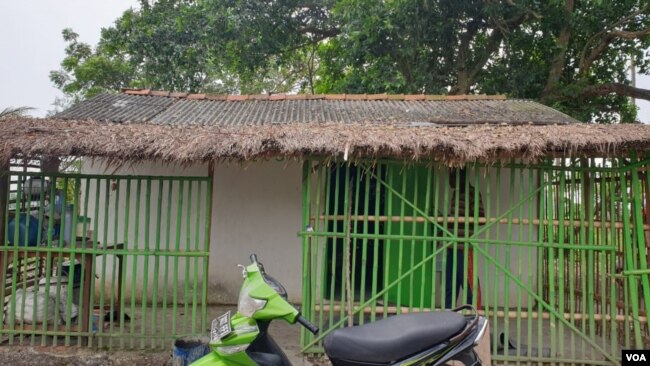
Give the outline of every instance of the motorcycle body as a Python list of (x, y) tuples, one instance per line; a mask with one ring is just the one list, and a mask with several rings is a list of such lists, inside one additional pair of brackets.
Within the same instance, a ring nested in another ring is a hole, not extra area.
[[(487, 322), (485, 318), (477, 315), (472, 306), (467, 305), (453, 310), (416, 313), (397, 315), (364, 325), (334, 330), (324, 338), (325, 352), (334, 366), (435, 365), (442, 365), (452, 360), (460, 361), (467, 365), (482, 365), (473, 349), (486, 331)], [(193, 363), (192, 366), (254, 366), (291, 366), (287, 357), (267, 331), (271, 321), (281, 319), (291, 324), (299, 323), (312, 333), (317, 334), (319, 330), (301, 315), (299, 311), (287, 301), (286, 291), (280, 283), (264, 272), (264, 268), (253, 253), (250, 265), (243, 267), (244, 282), (240, 292), (237, 312), (233, 315), (229, 312), (213, 320), (211, 325), (210, 344), (211, 352)]]

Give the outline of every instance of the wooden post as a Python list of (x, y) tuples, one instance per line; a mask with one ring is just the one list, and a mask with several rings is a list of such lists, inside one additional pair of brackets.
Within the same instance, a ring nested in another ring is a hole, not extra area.
[(7, 207), (8, 203), (7, 199), (9, 187), (9, 180), (10, 162), (11, 161), (8, 160), (0, 162), (0, 245), (6, 245), (5, 232), (5, 223), (7, 211)]

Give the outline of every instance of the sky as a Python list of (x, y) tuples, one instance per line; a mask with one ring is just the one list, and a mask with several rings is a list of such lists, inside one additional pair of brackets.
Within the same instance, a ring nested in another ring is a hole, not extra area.
[[(126, 9), (137, 6), (138, 0), (0, 0), (0, 108), (26, 106), (36, 108), (30, 113), (35, 116), (43, 116), (50, 110), (54, 109), (52, 104), (57, 96), (62, 96), (61, 92), (55, 88), (49, 79), (49, 71), (58, 69), (64, 55), (65, 43), (60, 35), (63, 29), (69, 27), (79, 34), (82, 42), (96, 45), (99, 39), (101, 28), (110, 26)], [(639, 119), (646, 123), (650, 123), (650, 102), (639, 101), (640, 112)], [(637, 83), (638, 87), (650, 88), (650, 76), (638, 76)]]

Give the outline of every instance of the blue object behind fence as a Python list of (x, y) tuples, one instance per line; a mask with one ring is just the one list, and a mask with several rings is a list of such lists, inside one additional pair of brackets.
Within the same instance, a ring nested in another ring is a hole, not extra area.
[(187, 366), (210, 352), (210, 349), (207, 343), (196, 339), (179, 339), (175, 341), (173, 349), (173, 359), (172, 366)]
[(15, 218), (10, 221), (8, 225), (8, 240), (11, 245), (16, 245), (15, 240), (15, 231), (18, 230), (18, 239), (17, 246), (25, 246), (26, 240), (27, 240), (27, 246), (36, 246), (38, 243), (38, 236), (40, 227), (38, 219), (29, 214), (24, 213), (19, 215), (17, 224)]

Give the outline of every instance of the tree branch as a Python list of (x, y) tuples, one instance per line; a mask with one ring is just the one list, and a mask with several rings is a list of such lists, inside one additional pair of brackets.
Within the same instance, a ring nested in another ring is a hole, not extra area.
[(585, 75), (589, 70), (595, 61), (608, 49), (610, 44), (616, 39), (625, 39), (630, 40), (642, 38), (650, 34), (650, 28), (639, 31), (628, 31), (616, 30), (606, 33), (601, 40), (601, 41), (596, 47), (592, 49), (588, 56), (583, 54), (580, 64), (580, 74)]
[[(474, 83), (476, 77), (485, 65), (493, 53), (497, 51), (503, 38), (503, 33), (499, 30), (495, 29), (490, 36), (484, 53), (473, 62), (473, 66), (469, 70), (464, 66), (458, 73), (456, 85), (451, 88), (449, 94), (454, 95), (465, 94), (469, 93), (471, 85)], [(464, 65), (466, 60), (461, 64)]]
[[(646, 5), (638, 10), (604, 27), (604, 29), (594, 34), (586, 41), (584, 46), (580, 53), (580, 73), (584, 75), (588, 71), (595, 60), (606, 51), (610, 43), (616, 38), (631, 39), (635, 39), (643, 37), (645, 35), (638, 32), (631, 32), (618, 30), (610, 31), (612, 29), (622, 26), (641, 15), (648, 13), (650, 10), (650, 5)], [(601, 42), (587, 55), (591, 44), (599, 38), (601, 38)], [(648, 29), (639, 32), (647, 34)]]
[(639, 99), (650, 100), (650, 89), (643, 89), (620, 83), (612, 83), (608, 84), (598, 84), (589, 86), (582, 90), (578, 97), (587, 98), (601, 96), (605, 96), (610, 94), (614, 94)]
[(498, 51), (505, 34), (522, 23), (528, 16), (528, 12), (524, 11), (510, 18), (495, 22), (493, 30), (488, 39), (488, 42), (483, 53), (477, 57), (472, 62), (472, 66), (468, 69), (468, 52), (471, 40), (476, 36), (479, 27), (469, 22), (467, 32), (462, 35), (458, 54), (458, 58), (455, 63), (459, 66), (456, 84), (452, 86), (449, 92), (450, 95), (457, 95), (469, 93), (471, 85), (475, 82), (476, 77), (483, 68), (493, 54)]

